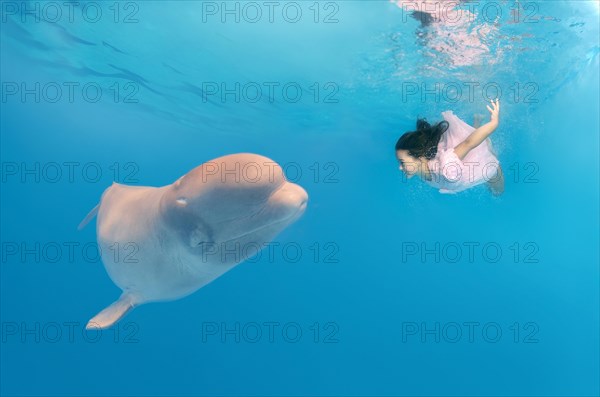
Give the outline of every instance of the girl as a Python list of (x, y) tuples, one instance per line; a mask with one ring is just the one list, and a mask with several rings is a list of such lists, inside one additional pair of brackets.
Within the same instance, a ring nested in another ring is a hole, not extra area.
[(470, 126), (460, 119), (450, 111), (442, 112), (444, 120), (432, 126), (423, 119), (418, 119), (416, 131), (408, 132), (401, 136), (397, 142), (395, 148), (400, 170), (404, 172), (408, 178), (418, 175), (427, 183), (439, 189), (440, 193), (456, 193), (485, 182), (496, 197), (504, 192), (504, 180), (502, 170), (488, 138), (498, 126), (500, 106), (499, 100), (495, 99), (487, 108), (491, 114), (490, 122), (476, 128)]

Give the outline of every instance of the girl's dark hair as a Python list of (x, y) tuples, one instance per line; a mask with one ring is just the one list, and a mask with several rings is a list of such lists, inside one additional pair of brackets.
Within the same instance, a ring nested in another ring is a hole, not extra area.
[(408, 150), (410, 155), (417, 158), (422, 157), (429, 159), (434, 158), (437, 153), (437, 147), (442, 135), (450, 127), (447, 121), (440, 122), (432, 126), (424, 119), (417, 119), (416, 131), (407, 132), (400, 137), (395, 146), (395, 150)]

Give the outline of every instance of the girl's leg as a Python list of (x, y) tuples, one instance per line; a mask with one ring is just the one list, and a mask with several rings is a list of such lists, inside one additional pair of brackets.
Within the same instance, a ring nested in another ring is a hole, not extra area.
[(504, 191), (504, 184), (505, 186), (503, 172), (501, 166), (498, 166), (498, 170), (496, 176), (490, 179), (487, 183), (489, 188), (494, 196), (500, 196)]
[(473, 126), (474, 128), (478, 128), (481, 126), (482, 122), (484, 116), (480, 114), (474, 114), (473, 119)]

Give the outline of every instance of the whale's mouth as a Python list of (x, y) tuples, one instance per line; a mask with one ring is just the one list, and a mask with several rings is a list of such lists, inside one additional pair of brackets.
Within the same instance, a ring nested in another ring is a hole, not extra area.
[(300, 211), (304, 212), (307, 206), (307, 204), (308, 200), (306, 199), (302, 201), (299, 207), (299, 211)]
[(268, 228), (272, 228), (282, 224), (290, 224), (300, 217), (306, 209), (308, 200), (308, 195), (304, 189), (298, 185), (289, 182), (285, 182), (280, 186), (270, 195), (268, 200), (261, 206), (260, 210), (251, 215), (248, 219), (257, 219), (274, 209), (273, 216), (282, 210), (286, 212), (279, 217), (274, 221), (266, 223), (235, 236), (224, 241), (221, 243), (227, 243), (242, 239), (252, 234), (258, 233)]
[(302, 215), (306, 208), (307, 204), (307, 200), (304, 200), (298, 207), (296, 211), (292, 213), (287, 216), (276, 221), (265, 224), (259, 227), (246, 232), (229, 239), (221, 242), (221, 244), (226, 244), (238, 240), (242, 239), (248, 236), (259, 232), (267, 228), (273, 227), (283, 223), (291, 223)]

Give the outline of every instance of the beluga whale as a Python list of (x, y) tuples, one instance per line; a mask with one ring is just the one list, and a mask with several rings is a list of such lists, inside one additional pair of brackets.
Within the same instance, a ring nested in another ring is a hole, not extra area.
[(102, 261), (110, 278), (123, 291), (119, 299), (101, 311), (89, 321), (86, 328), (109, 328), (136, 306), (150, 302), (175, 300), (191, 294), (258, 252), (303, 214), (309, 197), (303, 188), (287, 180), (281, 166), (267, 157), (249, 153), (239, 153), (216, 158), (193, 169), (173, 183), (164, 187), (132, 186), (114, 183), (103, 192), (100, 202), (79, 225), (80, 230), (97, 215), (96, 232)]

